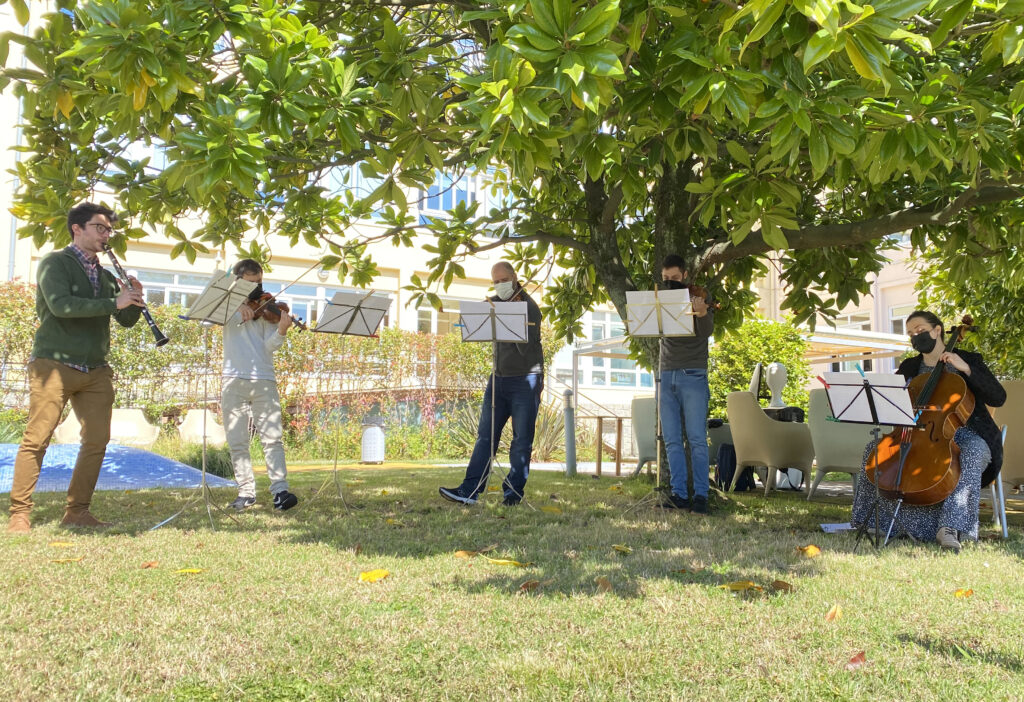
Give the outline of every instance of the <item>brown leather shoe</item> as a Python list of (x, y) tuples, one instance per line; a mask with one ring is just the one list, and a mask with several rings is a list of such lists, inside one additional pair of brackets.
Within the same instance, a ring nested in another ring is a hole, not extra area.
[(7, 531), (10, 534), (26, 534), (30, 533), (30, 524), (29, 515), (26, 513), (15, 513), (10, 516)]
[(93, 516), (87, 509), (83, 511), (75, 512), (66, 511), (61, 523), (62, 526), (71, 527), (98, 528), (112, 527), (112, 523), (102, 521)]

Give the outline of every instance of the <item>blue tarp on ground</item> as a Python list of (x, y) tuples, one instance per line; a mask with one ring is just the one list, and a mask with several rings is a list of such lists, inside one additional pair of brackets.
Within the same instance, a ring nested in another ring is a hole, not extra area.
[[(97, 490), (119, 490), (164, 487), (187, 488), (200, 486), (201, 471), (179, 462), (141, 449), (111, 444), (107, 448), (97, 485)], [(45, 456), (37, 489), (39, 491), (66, 491), (80, 447), (72, 444), (59, 444), (49, 446)], [(0, 493), (10, 492), (12, 484), (14, 459), (18, 448), (18, 444), (0, 444)], [(209, 474), (206, 479), (210, 487), (234, 487), (234, 482)]]

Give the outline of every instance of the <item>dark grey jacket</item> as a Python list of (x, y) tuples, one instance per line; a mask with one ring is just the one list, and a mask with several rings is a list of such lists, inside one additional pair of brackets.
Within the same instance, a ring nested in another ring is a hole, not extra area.
[[(526, 292), (521, 289), (510, 301), (523, 301), (527, 302), (528, 326), (528, 341), (524, 343), (495, 342), (495, 375), (502, 377), (521, 376), (537, 373), (543, 375), (543, 353), (541, 343), (541, 331), (540, 327), (542, 318), (539, 307)], [(495, 302), (502, 302), (499, 297), (495, 296), (489, 299)]]
[(695, 335), (680, 337), (663, 337), (660, 343), (660, 362), (661, 370), (695, 369), (707, 369), (709, 356), (708, 341), (713, 334), (714, 322), (714, 313), (710, 308), (704, 317), (695, 317)]

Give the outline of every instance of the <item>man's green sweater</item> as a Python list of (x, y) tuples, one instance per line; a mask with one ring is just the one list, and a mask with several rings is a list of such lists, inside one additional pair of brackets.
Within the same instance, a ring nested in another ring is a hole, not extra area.
[(132, 305), (118, 311), (116, 303), (120, 288), (115, 276), (101, 267), (99, 293), (95, 292), (81, 263), (71, 251), (61, 250), (46, 255), (39, 264), (36, 297), (36, 310), (40, 323), (33, 346), (33, 356), (92, 368), (105, 365), (110, 343), (110, 317), (112, 316), (124, 327), (134, 327), (140, 316), (142, 308)]

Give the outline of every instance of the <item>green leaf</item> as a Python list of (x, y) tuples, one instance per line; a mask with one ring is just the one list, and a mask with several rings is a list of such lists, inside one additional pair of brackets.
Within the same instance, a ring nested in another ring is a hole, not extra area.
[(509, 39), (523, 37), (535, 48), (542, 51), (553, 51), (561, 48), (561, 43), (553, 37), (545, 33), (535, 26), (521, 23), (514, 26), (505, 34)]
[(820, 177), (827, 167), (829, 162), (829, 154), (828, 145), (822, 129), (818, 128), (811, 131), (808, 137), (809, 154), (813, 171), (815, 177)]
[(951, 31), (963, 21), (974, 5), (974, 0), (961, 0), (944, 14), (941, 22), (939, 26), (932, 34), (930, 39), (933, 46), (939, 46), (944, 41)]
[(733, 159), (738, 162), (749, 168), (752, 164), (750, 155), (747, 152), (741, 145), (734, 141), (731, 140), (726, 142), (726, 149)]
[(19, 24), (23, 26), (27, 25), (30, 19), (30, 14), (28, 6), (25, 0), (9, 0), (14, 13), (15, 17)]
[(622, 67), (616, 54), (609, 49), (601, 47), (580, 47), (575, 53), (581, 60), (587, 72), (593, 75), (606, 77), (611, 76), (620, 76), (624, 75)]
[(832, 54), (836, 47), (836, 40), (827, 30), (823, 29), (815, 33), (807, 43), (804, 49), (803, 58), (803, 69), (805, 74), (808, 74), (813, 67), (819, 63), (825, 60)]
[(554, 37), (558, 37), (562, 36), (563, 32), (559, 27), (556, 21), (551, 0), (531, 0), (529, 4), (532, 14), (540, 29), (547, 34)]

